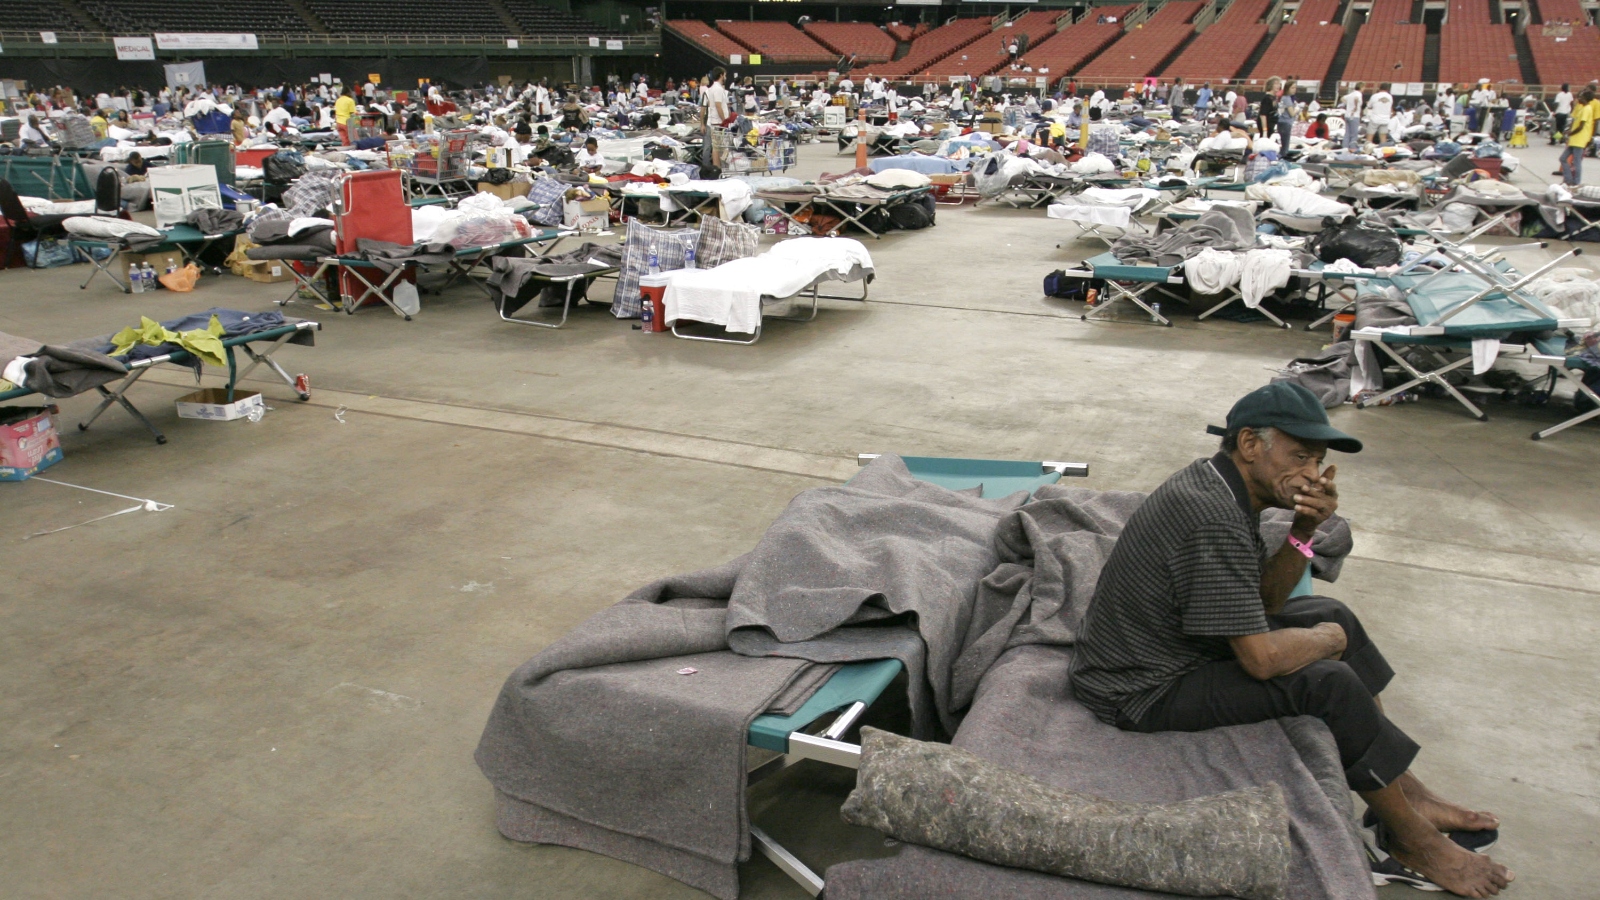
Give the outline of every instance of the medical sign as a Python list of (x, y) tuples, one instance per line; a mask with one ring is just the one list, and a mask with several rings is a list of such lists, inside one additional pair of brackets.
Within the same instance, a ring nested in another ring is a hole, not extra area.
[(117, 60), (155, 60), (155, 53), (152, 39), (147, 37), (114, 37), (114, 46)]

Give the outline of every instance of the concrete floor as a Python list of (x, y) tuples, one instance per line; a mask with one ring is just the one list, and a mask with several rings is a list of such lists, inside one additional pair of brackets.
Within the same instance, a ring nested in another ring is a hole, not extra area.
[[(172, 438), (161, 447), (116, 409), (84, 434), (70, 428), (92, 403), (62, 402), (66, 461), (47, 474), (65, 482), (177, 504), (35, 538), (130, 504), (40, 481), (0, 485), (0, 796), (0, 893), (17, 898), (313, 897), (680, 898), (704, 896), (664, 877), (589, 853), (509, 843), (494, 831), (491, 792), (470, 757), (496, 691), (510, 670), (582, 619), (650, 578), (722, 562), (746, 550), (795, 492), (849, 477), (857, 451), (1082, 460), (1093, 465), (1090, 486), (1147, 490), (1215, 444), (1202, 429), (1286, 360), (1318, 349), (1322, 336), (1179, 315), (1176, 328), (1080, 323), (1076, 304), (1040, 298), (1042, 275), (1096, 249), (1058, 243), (1066, 230), (1037, 211), (943, 208), (936, 229), (869, 242), (880, 273), (869, 304), (828, 303), (812, 324), (774, 323), (753, 348), (649, 337), (591, 308), (557, 332), (500, 323), (470, 287), (431, 297), (413, 323), (373, 309), (353, 317), (324, 313), (317, 348), (284, 350), (287, 367), (313, 376), (312, 402), (263, 381), (272, 409), (260, 423), (177, 420), (170, 401), (191, 388), (180, 369), (155, 373), (131, 394)], [(1502, 814), (1505, 834), (1495, 853), (1518, 871), (1513, 897), (1595, 897), (1600, 830), (1600, 569), (1593, 492), (1600, 451), (1592, 423), (1536, 444), (1527, 435), (1567, 414), (1495, 403), (1485, 424), (1443, 400), (1333, 414), (1334, 422), (1366, 440), (1367, 452), (1339, 461), (1343, 504), (1358, 541), (1334, 593), (1357, 608), (1401, 674), (1385, 698), (1394, 717), (1425, 747), (1417, 771), (1442, 792)], [(263, 309), (286, 290), (230, 277), (204, 280), (195, 295), (123, 295), (73, 269), (0, 272), (0, 330), (56, 342), (213, 305)], [(881, 838), (836, 819), (850, 777), (805, 763), (755, 792), (756, 820), (815, 865), (886, 852)], [(803, 893), (761, 858), (741, 867), (747, 898), (800, 898)], [(806, 146), (800, 174), (847, 168), (828, 146)], [(1554, 153), (1534, 147), (1520, 180), (1554, 169)]]

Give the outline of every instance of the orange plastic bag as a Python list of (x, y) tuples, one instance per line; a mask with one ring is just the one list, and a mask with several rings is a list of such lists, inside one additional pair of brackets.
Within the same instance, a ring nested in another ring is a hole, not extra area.
[(178, 292), (192, 292), (201, 275), (201, 270), (192, 262), (174, 272), (160, 275), (158, 279), (163, 286), (170, 290)]

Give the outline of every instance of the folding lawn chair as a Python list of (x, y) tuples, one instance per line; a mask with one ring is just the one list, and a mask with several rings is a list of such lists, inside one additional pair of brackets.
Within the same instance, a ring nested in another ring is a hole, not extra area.
[[(752, 746), (780, 754), (749, 770), (749, 784), (754, 784), (805, 758), (854, 770), (860, 767), (861, 746), (841, 740), (902, 671), (900, 660), (888, 659), (843, 664), (792, 716), (759, 715), (748, 729), (747, 742)], [(1020, 490), (1030, 492), (1066, 476), (1087, 477), (1088, 464), (1051, 461), (1033, 462), (931, 457), (901, 457), (913, 477), (954, 490), (980, 489), (984, 497), (1001, 497)], [(813, 897), (821, 895), (825, 886), (823, 878), (753, 823), (750, 828), (755, 847)], [(859, 454), (858, 463), (864, 466), (879, 454)], [(831, 713), (838, 713), (823, 728), (820, 723)]]

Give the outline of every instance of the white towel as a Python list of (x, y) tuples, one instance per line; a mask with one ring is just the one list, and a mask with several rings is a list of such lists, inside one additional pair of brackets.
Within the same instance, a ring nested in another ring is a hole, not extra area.
[(1242, 298), (1247, 307), (1254, 309), (1258, 308), (1262, 299), (1276, 289), (1287, 285), (1291, 272), (1291, 254), (1288, 250), (1273, 248), (1251, 250), (1246, 253), (1240, 278), (1240, 287)]
[(1238, 254), (1207, 247), (1184, 262), (1186, 277), (1192, 289), (1202, 294), (1217, 294), (1239, 281), (1243, 265)]
[(1499, 339), (1473, 339), (1472, 344), (1473, 374), (1480, 375), (1489, 370), (1495, 363), (1501, 346)]

